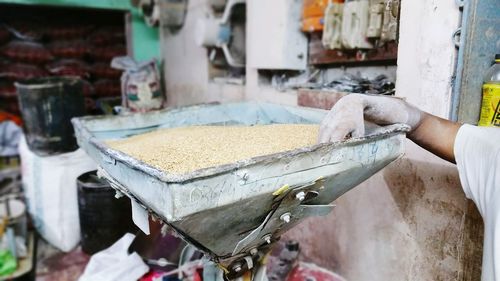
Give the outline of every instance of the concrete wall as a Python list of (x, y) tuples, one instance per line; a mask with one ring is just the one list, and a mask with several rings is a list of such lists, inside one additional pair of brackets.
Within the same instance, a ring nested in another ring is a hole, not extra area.
[[(165, 29), (161, 30), (162, 57), (165, 63), (164, 69), (167, 91), (168, 105), (177, 106), (217, 101), (228, 101), (249, 100), (264, 101), (292, 105), (297, 105), (297, 91), (293, 90), (282, 92), (275, 89), (268, 84), (260, 82), (257, 69), (246, 66), (246, 80), (244, 86), (221, 84), (210, 81), (209, 76), (209, 65), (206, 49), (195, 44), (196, 20), (208, 13), (209, 8), (205, 0), (193, 0), (188, 2), (188, 9), (186, 21), (181, 30), (174, 32)], [(395, 81), (397, 67), (391, 66), (385, 67), (371, 66), (369, 67), (357, 67), (326, 69), (322, 75), (328, 81), (340, 77), (346, 73), (361, 73), (368, 77), (373, 77), (383, 73)], [(274, 38), (258, 38), (259, 41), (273, 42)], [(247, 50), (253, 47), (251, 42), (247, 41)], [(257, 31), (252, 34), (261, 34)]]
[[(464, 196), (455, 166), (437, 158), (408, 141), (406, 156), (392, 164), (349, 193), (337, 200), (337, 206), (332, 214), (325, 218), (310, 219), (289, 233), (288, 237), (301, 241), (304, 258), (334, 270), (350, 280), (479, 280), (481, 247), (481, 221), (475, 209)], [(454, 1), (421, 0), (417, 1), (402, 1), (399, 52), (397, 75), (397, 95), (434, 114), (445, 117), (449, 112), (451, 81), (456, 51), (451, 41), (451, 35), (458, 25), (459, 13)], [(246, 86), (221, 86), (208, 82), (208, 65), (205, 49), (196, 46), (193, 39), (194, 19), (207, 11), (203, 0), (191, 0), (189, 4), (186, 23), (182, 30), (176, 34), (170, 34), (167, 30), (162, 32), (163, 55), (166, 68), (165, 74), (170, 105), (181, 105), (218, 100), (225, 101), (246, 99), (274, 102), (293, 105), (297, 103), (296, 91), (279, 92), (259, 82), (257, 70), (246, 68)], [(395, 68), (379, 69), (391, 77), (395, 72)], [(330, 70), (327, 75), (340, 75), (339, 70)], [(374, 74), (373, 69), (364, 69), (367, 74)]]
[(244, 91), (244, 86), (220, 84), (209, 81), (209, 75), (208, 71), (209, 67), (206, 49), (195, 44), (195, 29), (196, 21), (199, 17), (203, 17), (208, 11), (208, 7), (205, 0), (192, 0), (188, 2), (188, 10), (186, 16), (185, 23), (181, 30), (174, 32), (165, 29), (161, 30), (162, 57), (165, 65), (164, 70), (167, 95), (167, 100), (169, 105), (177, 106), (209, 102), (218, 101), (237, 101), (243, 99)]

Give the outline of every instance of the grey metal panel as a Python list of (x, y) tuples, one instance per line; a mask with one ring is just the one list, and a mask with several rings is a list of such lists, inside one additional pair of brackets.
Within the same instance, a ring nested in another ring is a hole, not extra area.
[(460, 46), (457, 65), (457, 74), (453, 91), (451, 112), (450, 116), (452, 120), (458, 121), (471, 124), (477, 124), (479, 118), (482, 96), (482, 88), (483, 76), (492, 63), (496, 53), (500, 53), (500, 0), (470, 0), (465, 2), (463, 17)]

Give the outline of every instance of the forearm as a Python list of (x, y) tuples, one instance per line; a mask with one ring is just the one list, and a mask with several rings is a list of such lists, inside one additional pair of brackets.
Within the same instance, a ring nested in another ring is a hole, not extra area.
[(407, 137), (423, 148), (444, 159), (454, 163), (455, 162), (454, 151), (454, 143), (458, 130), (461, 125), (435, 116), (422, 111), (401, 99), (389, 97), (368, 96), (360, 96), (363, 101), (365, 118), (380, 125), (385, 125), (397, 123), (406, 123), (412, 128)]
[(408, 133), (408, 138), (421, 147), (440, 157), (455, 164), (454, 145), (457, 133), (462, 124), (453, 122), (424, 112), (422, 112), (421, 120), (418, 126)]

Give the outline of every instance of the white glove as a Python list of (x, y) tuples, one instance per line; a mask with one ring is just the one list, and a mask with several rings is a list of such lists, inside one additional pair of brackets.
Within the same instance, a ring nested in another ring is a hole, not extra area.
[(403, 123), (409, 125), (413, 131), (420, 123), (422, 116), (422, 111), (400, 99), (396, 98), (358, 94), (349, 94), (338, 101), (324, 119), (321, 124), (318, 142), (323, 143), (341, 141), (353, 137), (363, 137), (365, 134), (364, 119), (380, 125), (389, 125), (399, 123)]

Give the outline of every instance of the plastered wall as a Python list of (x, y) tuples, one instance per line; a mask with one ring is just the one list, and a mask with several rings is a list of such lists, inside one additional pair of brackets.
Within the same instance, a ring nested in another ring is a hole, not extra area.
[(244, 86), (221, 84), (210, 82), (208, 70), (209, 68), (206, 49), (198, 46), (195, 42), (195, 31), (197, 18), (205, 16), (208, 11), (207, 1), (199, 0), (188, 1), (188, 10), (184, 25), (180, 30), (173, 32), (167, 29), (162, 29), (160, 33), (162, 49), (162, 57), (164, 61), (164, 72), (166, 87), (168, 104), (172, 106), (178, 106), (218, 101), (235, 101), (242, 100), (244, 96)]
[[(246, 66), (245, 86), (221, 84), (209, 80), (209, 65), (206, 49), (195, 44), (196, 20), (208, 13), (209, 9), (206, 0), (193, 0), (188, 2), (188, 10), (184, 25), (180, 30), (173, 32), (164, 28), (160, 30), (162, 50), (162, 57), (164, 61), (165, 79), (169, 106), (178, 106), (217, 101), (228, 101), (253, 100), (293, 105), (297, 104), (296, 90), (279, 91), (259, 80), (257, 69)], [(395, 66), (382, 67), (373, 66), (369, 67), (358, 67), (330, 69), (323, 72), (323, 77), (328, 81), (338, 78), (345, 73), (361, 73), (368, 77), (373, 77), (379, 74), (384, 74), (395, 80), (396, 70)], [(270, 42), (276, 38), (266, 37), (255, 39)], [(247, 50), (252, 47), (251, 42), (247, 42)], [(252, 29), (252, 25), (246, 27)], [(257, 30), (254, 34), (260, 34)]]
[[(465, 197), (461, 188), (456, 167), (434, 156), (408, 141), (405, 157), (396, 161), (355, 189), (337, 200), (337, 206), (333, 213), (325, 218), (310, 220), (288, 236), (301, 240), (306, 258), (332, 268), (349, 280), (480, 280), (482, 218), (477, 216), (475, 208)], [(450, 38), (458, 25), (459, 13), (454, 1), (402, 1), (400, 35), (397, 75), (397, 95), (429, 112), (443, 117), (447, 117), (450, 103), (451, 81), (456, 52)]]
[[(337, 206), (331, 215), (323, 218), (310, 219), (289, 233), (287, 237), (299, 240), (302, 247), (302, 258), (334, 270), (350, 280), (479, 280), (481, 257), (481, 220), (472, 204), (465, 197), (460, 185), (456, 167), (429, 154), (408, 140), (406, 156), (398, 160), (335, 202)], [(417, 1), (402, 1), (398, 68), (383, 68), (384, 72), (390, 76), (397, 72), (397, 95), (434, 114), (446, 117), (449, 110), (452, 75), (456, 52), (451, 40), (452, 33), (458, 27), (459, 13), (454, 1), (421, 0)], [(280, 92), (261, 84), (256, 69), (246, 68), (246, 82), (244, 86), (218, 85), (208, 81), (208, 63), (206, 57), (206, 50), (195, 45), (193, 37), (195, 18), (204, 14), (207, 8), (203, 0), (191, 0), (185, 26), (175, 34), (162, 30), (162, 51), (165, 62), (165, 75), (169, 105), (181, 105), (215, 101), (256, 100), (295, 105), (297, 100), (295, 91)], [(340, 70), (331, 70), (332, 75)]]

